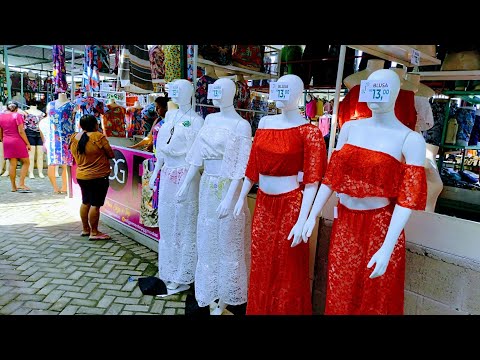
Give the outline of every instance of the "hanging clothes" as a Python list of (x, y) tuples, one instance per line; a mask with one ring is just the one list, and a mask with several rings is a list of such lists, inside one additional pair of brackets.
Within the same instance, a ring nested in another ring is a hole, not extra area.
[(138, 93), (148, 93), (153, 91), (153, 87), (151, 71), (149, 54), (147, 45), (123, 45), (121, 53), (119, 69), (119, 74), (121, 86), (127, 91)]
[(164, 52), (161, 45), (153, 45), (149, 50), (149, 57), (151, 69), (152, 83), (153, 83), (154, 91), (159, 92), (159, 85), (165, 77), (165, 62), (164, 64), (165, 59)]
[(219, 65), (230, 65), (232, 62), (232, 45), (198, 45), (198, 55), (204, 59), (211, 61)]
[(99, 131), (102, 131), (101, 124), (101, 117), (108, 109), (103, 102), (95, 98), (90, 96), (84, 97), (77, 97), (75, 101), (75, 131), (77, 132), (81, 131), (80, 124), (80, 119), (83, 115), (90, 114), (96, 117), (99, 127)]
[[(194, 54), (194, 50), (193, 45), (187, 45), (187, 78), (189, 81), (193, 81), (193, 63), (190, 63), (190, 60), (193, 60)], [(205, 70), (203, 67), (197, 66), (197, 79), (201, 77), (205, 74)]]
[(68, 90), (68, 85), (66, 79), (65, 56), (65, 49), (64, 45), (52, 45), (53, 67), (53, 75), (54, 79), (55, 93), (64, 93)]
[(47, 113), (49, 120), (49, 141), (45, 145), (48, 154), (47, 161), (47, 165), (73, 165), (73, 157), (68, 147), (70, 137), (75, 131), (75, 126), (73, 112), (74, 112), (75, 104), (71, 102), (67, 102), (56, 108), (56, 101), (51, 101), (47, 106)]
[[(236, 88), (236, 92), (234, 98), (234, 107), (240, 109), (248, 109), (250, 104), (250, 90), (246, 81), (236, 81), (235, 84)], [(250, 122), (252, 117), (251, 112), (243, 111), (238, 111), (239, 115)]]
[(423, 133), (424, 138), (427, 143), (434, 145), (439, 146), (441, 142), (441, 138), (444, 124), (445, 116), (445, 109), (449, 101), (442, 99), (432, 101), (430, 105), (432, 110), (434, 123), (432, 127)]
[(260, 71), (262, 67), (263, 57), (264, 50), (261, 45), (234, 45), (232, 51), (232, 64), (235, 66), (248, 69), (255, 71)]
[(163, 48), (165, 60), (164, 59), (165, 69), (165, 82), (170, 82), (176, 79), (182, 79), (181, 68), (181, 45), (164, 45)]
[(107, 110), (103, 115), (104, 131), (104, 135), (108, 137), (126, 137), (126, 123), (125, 119), (126, 109), (121, 106), (112, 106), (107, 104)]
[(128, 107), (126, 110), (126, 125), (128, 137), (132, 137), (135, 135), (143, 135), (142, 122), (142, 108)]

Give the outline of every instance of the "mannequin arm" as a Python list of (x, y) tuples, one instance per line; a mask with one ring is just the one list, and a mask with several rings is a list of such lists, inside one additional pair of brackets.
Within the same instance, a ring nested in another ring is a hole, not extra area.
[(369, 277), (373, 279), (384, 274), (387, 268), (390, 258), (398, 239), (408, 220), (412, 212), (412, 210), (401, 206), (397, 204), (395, 206), (385, 240), (379, 250), (373, 255), (366, 268), (371, 268), (375, 263), (376, 265)]
[(255, 182), (251, 181), (248, 177), (245, 177), (243, 182), (243, 186), (242, 187), (241, 192), (235, 206), (234, 211), (234, 216), (235, 218), (239, 216), (243, 207), (245, 199), (248, 194), (254, 183)]
[(185, 178), (177, 193), (177, 197), (182, 197), (188, 190), (191, 182), (199, 170), (200, 167), (194, 165), (190, 165), (189, 169)]
[(321, 211), (333, 192), (328, 185), (322, 184), (316, 196), (309, 216), (304, 225), (302, 233), (302, 238), (304, 242), (307, 242), (309, 237), (311, 236), (316, 223), (316, 218), (320, 216)]
[[(399, 237), (407, 222), (412, 212), (412, 210), (396, 203), (384, 242), (380, 248), (372, 257), (367, 265), (367, 268), (371, 268), (375, 263), (375, 267), (373, 271), (370, 275), (370, 278), (381, 276), (385, 273), (391, 256)], [(405, 159), (406, 164), (411, 165), (424, 166), (426, 147), (425, 142), (422, 135), (412, 131), (407, 137), (403, 146), (402, 152)]]
[(228, 191), (224, 198), (220, 203), (216, 210), (219, 219), (222, 218), (226, 217), (233, 201), (234, 196), (237, 189), (241, 181), (241, 179), (235, 179), (231, 181)]
[[(291, 247), (294, 247), (301, 243), (302, 239), (302, 234), (303, 229), (305, 221), (306, 221), (313, 202), (318, 189), (319, 182), (313, 182), (315, 183), (306, 184), (303, 192), (303, 196), (302, 203), (299, 215), (296, 223), (292, 229), (287, 239), (288, 240), (293, 239)], [(305, 243), (309, 240), (307, 239), (303, 239)]]

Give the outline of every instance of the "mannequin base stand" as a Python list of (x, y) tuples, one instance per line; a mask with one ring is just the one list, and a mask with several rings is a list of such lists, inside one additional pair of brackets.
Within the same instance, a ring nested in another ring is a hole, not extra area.
[(167, 294), (155, 295), (158, 297), (166, 297), (172, 295), (188, 290), (190, 287), (189, 285), (183, 284), (174, 284), (177, 285), (176, 287), (172, 286), (172, 283), (167, 283)]

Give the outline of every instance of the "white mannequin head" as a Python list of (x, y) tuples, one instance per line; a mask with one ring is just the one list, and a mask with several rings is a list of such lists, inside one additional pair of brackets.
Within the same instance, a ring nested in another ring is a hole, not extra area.
[(399, 93), (401, 84), (400, 79), (396, 72), (389, 69), (381, 69), (373, 72), (368, 78), (368, 80), (383, 81), (389, 82), (390, 88), (390, 97), (388, 102), (367, 102), (368, 108), (374, 113), (386, 113), (394, 111), (395, 103)]
[(278, 80), (278, 82), (288, 83), (290, 91), (290, 95), (288, 100), (284, 101), (276, 101), (276, 107), (285, 110), (289, 110), (298, 109), (298, 103), (301, 95), (302, 95), (304, 88), (303, 82), (299, 76), (291, 74), (282, 76)]
[(172, 82), (179, 87), (178, 96), (176, 97), (171, 97), (171, 101), (176, 104), (180, 106), (183, 105), (187, 105), (191, 103), (193, 94), (193, 86), (191, 82), (187, 80), (181, 79), (179, 79)]
[(227, 78), (221, 78), (217, 80), (212, 85), (220, 85), (222, 90), (222, 94), (221, 99), (213, 99), (213, 105), (222, 108), (233, 105), (233, 100), (236, 92), (236, 88), (235, 83), (231, 80)]

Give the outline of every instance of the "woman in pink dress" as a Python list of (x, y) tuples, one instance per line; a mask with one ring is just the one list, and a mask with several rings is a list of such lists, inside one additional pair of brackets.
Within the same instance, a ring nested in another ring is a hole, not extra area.
[[(6, 112), (0, 114), (0, 138), (3, 142), (4, 150), (4, 158), (10, 160), (9, 174), (12, 187), (12, 192), (32, 192), (25, 184), (25, 180), (29, 166), (29, 157), (30, 145), (25, 133), (24, 126), (24, 116), (17, 112), (18, 108), (17, 104), (9, 101)], [(20, 176), (20, 185), (16, 187), (16, 172), (17, 162), (18, 158), (22, 162), (22, 166)]]

